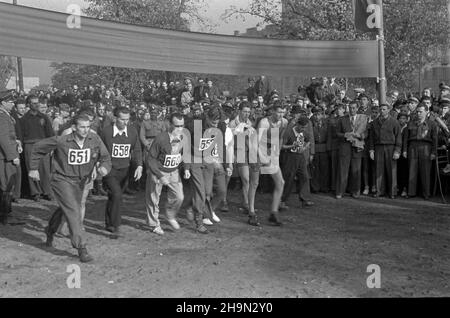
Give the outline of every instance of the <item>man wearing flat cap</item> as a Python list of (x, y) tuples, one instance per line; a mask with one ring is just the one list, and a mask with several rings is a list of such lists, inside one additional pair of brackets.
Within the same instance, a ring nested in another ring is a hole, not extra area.
[(416, 109), (419, 103), (419, 101), (416, 97), (412, 96), (409, 98), (408, 99), (407, 104), (411, 120), (415, 120), (414, 119), (416, 116)]
[(359, 98), (361, 94), (365, 93), (365, 89), (363, 88), (355, 88), (354, 91), (355, 95), (355, 99), (358, 99)]
[(15, 121), (10, 113), (14, 106), (13, 94), (10, 92), (0, 93), (0, 223), (6, 224), (8, 215), (11, 213), (11, 205), (12, 195), (15, 184), (16, 167), (20, 165), (20, 162), (18, 148), (20, 144), (16, 138)]

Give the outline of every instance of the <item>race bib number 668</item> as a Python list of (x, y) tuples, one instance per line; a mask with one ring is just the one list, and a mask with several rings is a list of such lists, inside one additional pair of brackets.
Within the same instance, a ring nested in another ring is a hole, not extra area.
[(69, 149), (68, 156), (68, 164), (71, 165), (82, 165), (86, 164), (90, 162), (91, 154), (91, 149), (89, 148), (87, 149)]
[(176, 154), (178, 155), (166, 155), (163, 167), (169, 169), (178, 167), (181, 161), (181, 154)]

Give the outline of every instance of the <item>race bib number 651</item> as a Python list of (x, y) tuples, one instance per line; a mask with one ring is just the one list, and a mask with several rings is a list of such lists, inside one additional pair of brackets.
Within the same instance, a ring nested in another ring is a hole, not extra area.
[(121, 159), (130, 157), (130, 153), (131, 145), (129, 144), (113, 144), (112, 147), (112, 155), (111, 153), (112, 158), (119, 158)]
[(69, 149), (68, 156), (68, 164), (71, 165), (82, 165), (86, 164), (90, 162), (91, 154), (91, 149), (89, 148), (87, 149)]

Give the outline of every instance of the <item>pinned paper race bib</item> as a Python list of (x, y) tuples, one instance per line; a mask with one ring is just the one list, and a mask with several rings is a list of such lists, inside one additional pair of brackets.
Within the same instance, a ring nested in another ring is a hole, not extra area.
[(130, 157), (130, 153), (131, 145), (129, 144), (113, 144), (112, 149), (112, 155), (111, 153), (112, 158), (116, 158), (123, 159), (128, 158)]
[(163, 167), (167, 169), (175, 168), (178, 167), (181, 162), (181, 154), (176, 154), (178, 155), (166, 155)]
[(204, 151), (208, 149), (212, 144), (214, 142), (215, 138), (202, 138), (201, 140), (200, 138), (199, 151)]
[(69, 149), (68, 156), (68, 164), (71, 165), (82, 165), (87, 164), (90, 162), (91, 154), (91, 149), (87, 148), (89, 149)]
[(216, 144), (211, 152), (211, 156), (215, 158), (218, 158), (219, 156), (219, 152), (218, 145)]

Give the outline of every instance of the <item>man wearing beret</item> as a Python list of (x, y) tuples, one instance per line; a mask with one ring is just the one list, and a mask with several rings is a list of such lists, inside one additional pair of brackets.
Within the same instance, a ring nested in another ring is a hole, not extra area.
[(412, 96), (408, 99), (407, 104), (409, 112), (409, 113), (411, 120), (414, 120), (416, 116), (416, 109), (419, 103), (419, 101), (416, 97)]
[(11, 116), (10, 112), (14, 106), (13, 95), (9, 92), (0, 93), (0, 223), (6, 224), (8, 214), (11, 213), (11, 205), (12, 195), (15, 184), (16, 167), (20, 165), (18, 147), (20, 144), (16, 138), (15, 121)]

